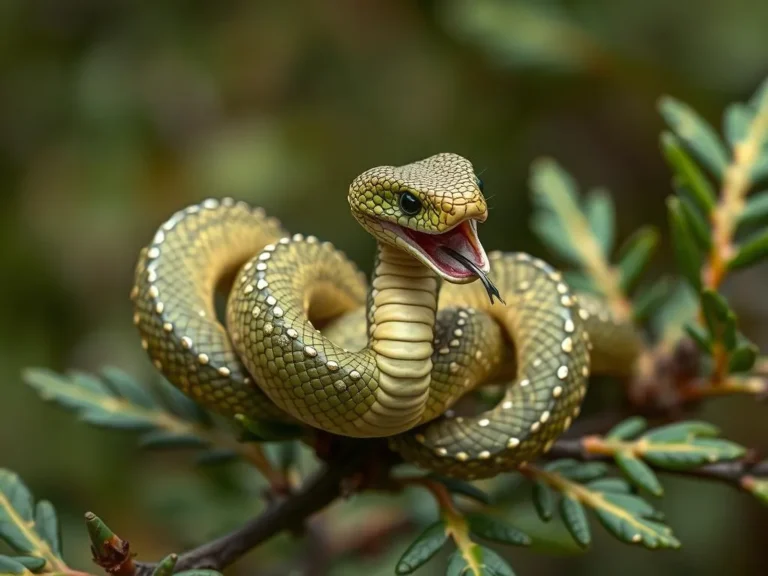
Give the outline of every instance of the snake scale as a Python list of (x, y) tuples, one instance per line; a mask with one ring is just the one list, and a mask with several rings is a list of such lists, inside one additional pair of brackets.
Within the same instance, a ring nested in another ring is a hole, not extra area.
[[(406, 461), (446, 475), (469, 479), (487, 477), (515, 468), (547, 451), (579, 413), (591, 371), (626, 374), (638, 353), (639, 338), (630, 323), (616, 320), (604, 303), (592, 296), (574, 294), (558, 272), (541, 260), (523, 253), (485, 253), (477, 234), (477, 224), (486, 221), (488, 211), (481, 183), (468, 159), (445, 152), (402, 167), (384, 166), (364, 172), (351, 183), (347, 199), (353, 216), (378, 241), (371, 283), (342, 252), (314, 237), (289, 233), (260, 209), (229, 199), (210, 199), (177, 212), (159, 228), (150, 244), (140, 252), (132, 295), (142, 345), (156, 366), (173, 385), (207, 408), (230, 418), (240, 413), (252, 420), (291, 422), (349, 437), (385, 437)], [(511, 362), (513, 371), (496, 406), (472, 417), (452, 416), (450, 409), (464, 394), (502, 375)], [(229, 287), (224, 321), (217, 318), (215, 295), (222, 285)]]

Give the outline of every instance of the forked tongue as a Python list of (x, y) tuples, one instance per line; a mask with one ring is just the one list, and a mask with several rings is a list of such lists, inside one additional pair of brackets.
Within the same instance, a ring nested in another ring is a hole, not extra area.
[(441, 246), (440, 249), (476, 275), (482, 283), (487, 293), (492, 305), (495, 297), (503, 304), (507, 304), (501, 297), (499, 291), (484, 271), (479, 268), (475, 263), (458, 252), (447, 246)]

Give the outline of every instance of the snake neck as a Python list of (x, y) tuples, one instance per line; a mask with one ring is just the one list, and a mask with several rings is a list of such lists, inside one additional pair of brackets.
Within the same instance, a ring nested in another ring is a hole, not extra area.
[(439, 284), (436, 274), (400, 249), (379, 243), (369, 299), (369, 349), (373, 354), (380, 375), (377, 396), (379, 408), (376, 412), (376, 425), (388, 428), (409, 429), (421, 419), (427, 404), (431, 379), (433, 344)]

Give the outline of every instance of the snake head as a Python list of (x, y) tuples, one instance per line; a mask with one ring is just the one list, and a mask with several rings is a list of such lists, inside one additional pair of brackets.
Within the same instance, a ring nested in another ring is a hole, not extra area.
[(471, 282), (479, 278), (485, 280), (490, 268), (488, 258), (477, 234), (477, 223), (486, 221), (488, 209), (481, 190), (482, 184), (468, 160), (456, 154), (443, 153), (403, 166), (383, 166), (371, 169), (358, 176), (351, 185), (348, 198), (353, 215), (377, 240), (398, 247), (424, 264), (448, 282), (461, 284)]

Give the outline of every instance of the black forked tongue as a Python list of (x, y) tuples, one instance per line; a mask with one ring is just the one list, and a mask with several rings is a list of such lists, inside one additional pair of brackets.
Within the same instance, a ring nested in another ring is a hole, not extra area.
[(486, 273), (479, 268), (475, 263), (456, 251), (446, 246), (441, 246), (440, 248), (451, 257), (461, 264), (476, 275), (482, 283), (487, 293), (492, 305), (494, 301), (494, 297), (498, 299), (502, 304), (506, 304), (500, 295), (499, 291), (493, 283), (488, 277)]

